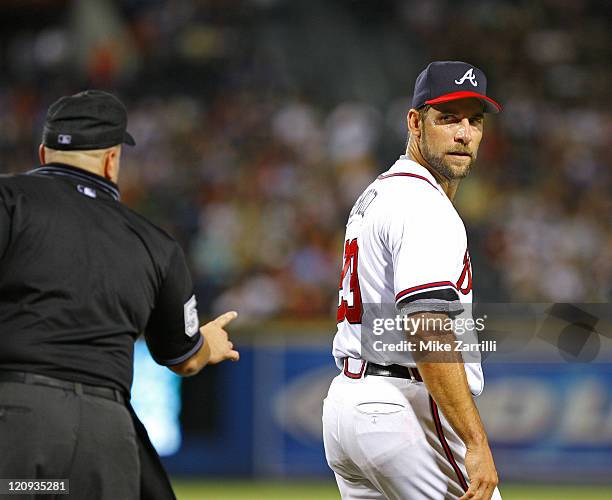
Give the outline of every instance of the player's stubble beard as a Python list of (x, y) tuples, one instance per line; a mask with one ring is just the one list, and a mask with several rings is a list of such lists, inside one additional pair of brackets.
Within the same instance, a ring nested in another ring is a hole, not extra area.
[(476, 159), (476, 152), (472, 153), (464, 149), (456, 148), (451, 151), (455, 152), (469, 153), (471, 157), (469, 163), (463, 166), (458, 166), (449, 164), (446, 155), (447, 151), (436, 153), (432, 151), (427, 140), (427, 133), (425, 127), (425, 123), (423, 123), (423, 134), (421, 135), (420, 148), (423, 159), (442, 177), (450, 180), (463, 179), (469, 174), (472, 166)]

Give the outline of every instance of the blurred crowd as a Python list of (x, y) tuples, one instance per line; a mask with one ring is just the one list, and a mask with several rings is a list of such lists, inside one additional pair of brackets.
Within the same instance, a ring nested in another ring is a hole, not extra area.
[(249, 319), (334, 317), (345, 221), (353, 202), (366, 185), (405, 151), (405, 119), (416, 74), (433, 59), (460, 59), (480, 66), (489, 76), (489, 93), (504, 105), (504, 112), (486, 120), (484, 140), (474, 172), (460, 186), (456, 205), (467, 226), (477, 301), (611, 301), (612, 266), (610, 138), (612, 123), (609, 101), (611, 44), (601, 1), (387, 1), (383, 2), (251, 0), (153, 1), (50, 1), (10, 2), (0, 8), (3, 20), (0, 89), (0, 172), (21, 172), (34, 167), (46, 107), (59, 96), (92, 87), (113, 90), (129, 107), (129, 128), (138, 146), (124, 149), (120, 185), (123, 201), (175, 235), (187, 250), (203, 310), (212, 313), (234, 307)]

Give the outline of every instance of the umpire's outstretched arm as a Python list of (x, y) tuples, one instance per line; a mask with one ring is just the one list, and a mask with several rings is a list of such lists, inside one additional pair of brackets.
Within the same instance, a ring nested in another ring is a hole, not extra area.
[(180, 376), (191, 376), (197, 374), (202, 368), (208, 364), (215, 364), (225, 360), (239, 361), (239, 352), (233, 349), (233, 344), (228, 338), (228, 333), (223, 328), (238, 316), (237, 312), (231, 311), (223, 314), (200, 328), (200, 334), (203, 338), (203, 343), (201, 348), (192, 356), (180, 364), (168, 367)]

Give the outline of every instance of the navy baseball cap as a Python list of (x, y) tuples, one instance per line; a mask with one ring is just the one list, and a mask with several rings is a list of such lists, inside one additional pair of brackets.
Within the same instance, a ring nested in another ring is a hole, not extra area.
[(134, 139), (127, 131), (127, 110), (120, 100), (110, 93), (98, 90), (87, 90), (70, 96), (62, 97), (51, 105), (48, 110), (44, 127), (42, 141), (44, 145), (50, 148), (60, 150), (84, 150), (103, 149), (121, 144), (135, 145)]
[(431, 63), (419, 75), (416, 80), (412, 103), (412, 107), (417, 109), (427, 104), (431, 105), (466, 98), (477, 98), (483, 103), (485, 112), (492, 113), (497, 113), (502, 110), (502, 106), (494, 100), (486, 95), (487, 85), (487, 80), (484, 72), (475, 66), (461, 61), (436, 61)]

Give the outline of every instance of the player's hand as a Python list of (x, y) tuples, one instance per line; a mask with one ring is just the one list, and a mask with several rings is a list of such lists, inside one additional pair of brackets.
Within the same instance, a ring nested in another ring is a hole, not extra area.
[(216, 318), (216, 319), (200, 327), (200, 331), (209, 347), (210, 351), (210, 356), (207, 364), (216, 364), (226, 360), (239, 361), (239, 352), (234, 349), (233, 343), (229, 340), (228, 335), (224, 328), (239, 315), (234, 311), (229, 311)]
[(491, 497), (498, 483), (498, 476), (489, 446), (487, 443), (471, 447), (468, 446), (465, 458), (465, 464), (470, 484), (468, 491), (459, 499), (462, 500), (472, 499), (477, 500), (489, 500)]

